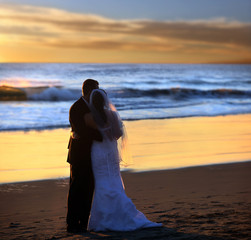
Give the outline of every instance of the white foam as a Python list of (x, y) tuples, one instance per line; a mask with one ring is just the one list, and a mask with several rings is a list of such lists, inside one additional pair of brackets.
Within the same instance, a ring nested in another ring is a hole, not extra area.
[(72, 90), (60, 88), (52, 87), (50, 87), (39, 93), (38, 93), (28, 96), (28, 99), (32, 100), (36, 100), (53, 101), (61, 101), (72, 100), (76, 99), (81, 96), (81, 92), (77, 90)]

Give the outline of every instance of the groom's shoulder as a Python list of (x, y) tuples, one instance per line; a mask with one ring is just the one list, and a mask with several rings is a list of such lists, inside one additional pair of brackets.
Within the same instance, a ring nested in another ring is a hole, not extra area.
[(80, 98), (74, 102), (72, 106), (74, 105), (78, 105), (83, 101), (82, 98)]
[(74, 109), (76, 109), (76, 110), (80, 108), (83, 109), (85, 109), (85, 105), (86, 105), (82, 98), (80, 97), (79, 99), (74, 102), (70, 108), (70, 111)]

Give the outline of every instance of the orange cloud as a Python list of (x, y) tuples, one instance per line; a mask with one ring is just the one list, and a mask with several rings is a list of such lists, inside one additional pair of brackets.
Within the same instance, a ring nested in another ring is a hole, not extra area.
[[(80, 49), (104, 51), (111, 50), (120, 51), (120, 54), (127, 51), (146, 52), (172, 52), (184, 57), (187, 52), (193, 52), (197, 54), (201, 51), (206, 55), (215, 52), (220, 54), (220, 49), (224, 49), (228, 56), (233, 54), (233, 58), (239, 59), (246, 58), (251, 52), (251, 23), (244, 23), (236, 21), (228, 21), (224, 18), (220, 19), (188, 21), (162, 21), (146, 20), (115, 20), (95, 15), (74, 13), (56, 9), (40, 7), (17, 5), (1, 5), (0, 20), (0, 30), (9, 40), (9, 44), (18, 45), (31, 46), (35, 48), (43, 48)], [(0, 39), (0, 48), (1, 46), (1, 37)]]

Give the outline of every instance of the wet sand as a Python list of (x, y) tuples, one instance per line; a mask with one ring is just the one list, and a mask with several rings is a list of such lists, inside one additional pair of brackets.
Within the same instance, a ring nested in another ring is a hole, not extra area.
[[(140, 171), (168, 169), (211, 164), (247, 161), (251, 159), (251, 114), (244, 114), (242, 115), (219, 116), (213, 117), (198, 117), (171, 119), (130, 121), (125, 121), (128, 137), (129, 146), (133, 161), (132, 169)], [(35, 131), (22, 131), (0, 132), (0, 151), (1, 155), (0, 168), (0, 183), (16, 182), (64, 177), (68, 177), (69, 171), (69, 166), (66, 161), (67, 155), (67, 151), (70, 129), (59, 129)]]
[(145, 229), (132, 232), (124, 232), (88, 233), (75, 235), (67, 233), (65, 229), (66, 199), (68, 188), (68, 179), (49, 180), (0, 185), (0, 239), (179, 239), (251, 239), (251, 233), (251, 162), (224, 164), (169, 170), (135, 173), (123, 172), (123, 178), (125, 183), (127, 195), (132, 199), (138, 209), (144, 213), (150, 220), (163, 223), (164, 227), (160, 228)]

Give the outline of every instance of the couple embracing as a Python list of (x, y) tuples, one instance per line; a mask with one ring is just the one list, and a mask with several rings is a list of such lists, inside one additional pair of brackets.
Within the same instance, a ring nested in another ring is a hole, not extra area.
[(155, 227), (161, 226), (161, 224), (152, 222), (147, 219), (144, 214), (137, 210), (135, 206), (125, 192), (123, 183), (120, 172), (120, 163), (121, 159), (118, 142), (117, 141), (124, 135), (123, 124), (117, 112), (111, 103), (105, 91), (99, 88), (99, 84), (96, 80), (88, 79), (83, 82), (82, 91), (83, 96), (79, 99), (71, 106), (69, 118), (72, 130), (68, 148), (68, 158), (67, 160), (70, 164), (70, 185), (68, 197), (67, 226), (67, 231), (75, 233), (89, 231), (131, 231), (142, 228)]

